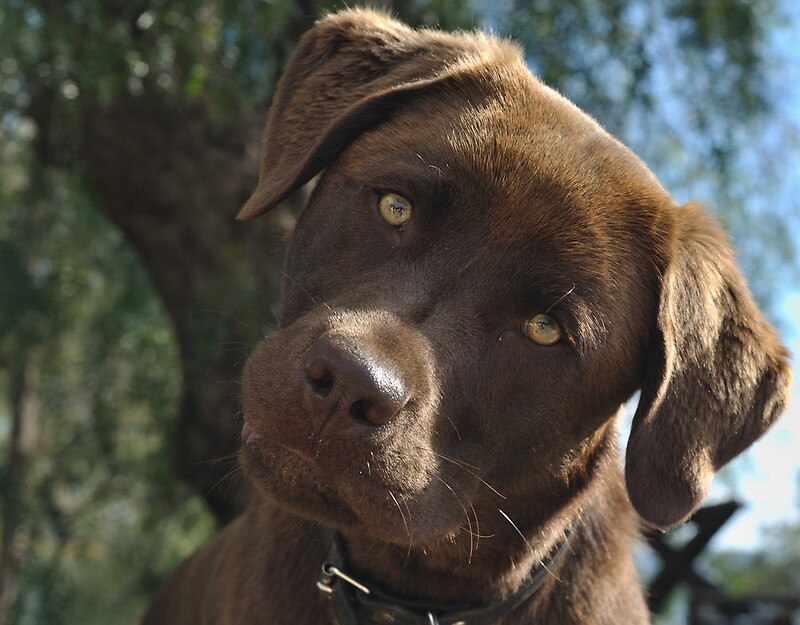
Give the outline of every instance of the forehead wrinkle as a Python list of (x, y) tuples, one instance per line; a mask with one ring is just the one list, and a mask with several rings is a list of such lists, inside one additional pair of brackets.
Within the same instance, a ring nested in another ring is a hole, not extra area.
[(593, 280), (588, 280), (586, 276), (575, 275), (582, 272), (569, 272), (576, 278), (573, 282), (567, 274), (563, 274), (558, 281), (562, 286), (571, 283), (568, 289), (560, 288), (562, 292), (550, 290), (549, 295), (553, 300), (542, 313), (553, 315), (557, 318), (566, 314), (567, 318), (573, 322), (568, 324), (574, 333), (578, 350), (583, 355), (599, 347), (605, 342), (606, 332), (606, 326), (600, 311), (604, 310), (603, 302), (610, 294), (603, 281)]
[[(527, 232), (540, 228), (547, 222), (547, 213), (572, 205), (576, 189), (580, 188), (578, 179), (571, 185), (564, 185), (562, 171), (555, 175), (545, 165), (545, 158), (529, 137), (530, 131), (512, 122), (514, 117), (502, 112), (502, 100), (491, 100), (462, 113), (457, 126), (449, 131), (448, 140), (459, 167), (465, 172), (465, 179), (470, 181), (474, 196), (482, 201), (488, 214), (486, 224), (492, 241), (509, 244), (524, 239)], [(558, 214), (559, 221), (564, 220), (564, 214)]]
[(578, 345), (580, 353), (585, 356), (591, 351), (599, 348), (605, 343), (606, 337), (606, 326), (603, 318), (596, 312), (603, 309), (597, 302), (588, 303), (586, 298), (576, 295), (577, 304), (573, 304), (575, 317), (577, 321)]
[(624, 218), (618, 209), (631, 200), (630, 195), (668, 196), (639, 159), (590, 118), (561, 96), (526, 72), (519, 73), (508, 67), (504, 81), (488, 76), (482, 76), (483, 98), (470, 100), (448, 124), (447, 141), (458, 165), (472, 184), (474, 195), (481, 200), (492, 218), (486, 223), (494, 240), (510, 243), (524, 238), (531, 229), (540, 228), (552, 221), (580, 228), (593, 227), (600, 236), (604, 228)]
[(483, 280), (492, 282), (481, 287), (497, 294), (497, 285), (502, 284), (507, 290), (503, 296), (498, 296), (497, 301), (519, 301), (514, 305), (515, 313), (530, 316), (539, 313), (550, 314), (567, 322), (579, 353), (585, 355), (605, 343), (607, 331), (606, 323), (601, 313), (607, 309), (607, 303), (613, 294), (612, 281), (583, 257), (576, 258), (550, 246), (536, 245), (535, 241), (521, 241), (510, 246), (487, 245), (460, 268), (459, 277), (468, 274), (467, 269), (474, 265), (482, 268), (491, 267), (491, 272), (480, 269), (476, 272)]

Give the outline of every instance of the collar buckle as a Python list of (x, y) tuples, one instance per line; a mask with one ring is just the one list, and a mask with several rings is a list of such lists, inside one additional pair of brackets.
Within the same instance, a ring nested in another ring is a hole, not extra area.
[[(355, 589), (366, 595), (372, 595), (370, 589), (342, 571), (329, 561), (327, 561), (322, 564), (320, 577), (316, 584), (319, 591), (329, 599), (332, 599), (335, 589), (335, 584), (340, 580)], [(428, 625), (441, 625), (437, 615), (431, 611), (427, 611), (425, 615), (428, 621)], [(466, 625), (463, 623), (458, 623), (454, 625)]]
[(335, 621), (340, 625), (359, 625), (363, 620), (363, 613), (368, 614), (372, 622), (397, 625), (490, 625), (521, 606), (550, 578), (564, 584), (554, 573), (569, 547), (572, 532), (571, 528), (565, 531), (563, 539), (554, 545), (550, 554), (531, 570), (529, 579), (521, 588), (505, 599), (480, 605), (438, 603), (394, 597), (377, 587), (370, 588), (341, 570), (337, 565), (344, 566), (346, 561), (345, 552), (340, 537), (333, 531), (320, 525), (323, 540), (328, 550), (328, 556), (322, 567), (320, 577), (316, 584), (321, 594), (331, 601)]
[(324, 594), (331, 595), (334, 589), (333, 585), (337, 578), (348, 584), (366, 595), (371, 595), (370, 589), (345, 573), (336, 567), (332, 562), (326, 561), (322, 566), (320, 577), (317, 583), (318, 589)]

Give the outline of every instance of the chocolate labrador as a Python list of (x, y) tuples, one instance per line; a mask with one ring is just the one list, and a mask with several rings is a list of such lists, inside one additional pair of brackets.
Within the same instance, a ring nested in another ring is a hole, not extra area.
[[(705, 497), (715, 472), (765, 432), (785, 404), (790, 377), (786, 351), (753, 303), (719, 225), (696, 204), (678, 206), (639, 159), (572, 104), (531, 75), (516, 45), (484, 35), (415, 31), (375, 11), (350, 10), (323, 19), (302, 38), (279, 84), (266, 126), (260, 182), (238, 217), (246, 220), (262, 214), (321, 173), (289, 244), (280, 329), (257, 345), (243, 372), (242, 466), (260, 493), (247, 510), (181, 566), (161, 590), (143, 621), (148, 625), (243, 624), (630, 624), (650, 621), (630, 552), (641, 522), (664, 530), (685, 521)], [(617, 443), (618, 409), (638, 389), (640, 393), (623, 469)]]

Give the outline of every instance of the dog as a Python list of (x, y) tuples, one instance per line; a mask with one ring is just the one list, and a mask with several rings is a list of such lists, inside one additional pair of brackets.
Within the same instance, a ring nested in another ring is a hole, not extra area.
[[(314, 178), (319, 178), (288, 245), (280, 328), (257, 345), (243, 370), (242, 466), (259, 493), (246, 511), (178, 568), (159, 592), (144, 619), (145, 625), (222, 624), (637, 624), (650, 619), (630, 553), (642, 524), (665, 531), (685, 521), (704, 499), (715, 472), (765, 432), (783, 409), (790, 381), (787, 352), (751, 299), (722, 229), (698, 204), (678, 205), (639, 159), (578, 108), (530, 74), (516, 45), (484, 34), (413, 30), (379, 12), (355, 8), (321, 19), (301, 40), (278, 85), (265, 130), (259, 183), (238, 218), (260, 216)], [(617, 446), (620, 406), (640, 391), (623, 464)]]

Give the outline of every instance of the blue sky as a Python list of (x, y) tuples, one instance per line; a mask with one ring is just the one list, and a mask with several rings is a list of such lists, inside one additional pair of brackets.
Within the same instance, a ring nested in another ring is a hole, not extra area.
[(763, 527), (773, 524), (788, 522), (795, 524), (800, 523), (800, 385), (798, 379), (800, 340), (800, 290), (794, 290), (785, 295), (781, 309), (788, 329), (784, 337), (793, 354), (795, 377), (788, 409), (774, 427), (751, 449), (733, 462), (729, 470), (734, 471), (733, 487), (729, 486), (724, 479), (718, 479), (712, 490), (710, 501), (720, 501), (729, 499), (733, 491), (746, 505), (722, 528), (712, 544), (713, 549), (743, 548), (751, 549), (761, 545)]
[[(761, 544), (763, 528), (776, 523), (800, 524), (800, 359), (800, 282), (797, 275), (787, 275), (785, 292), (778, 295), (779, 309), (784, 326), (783, 338), (793, 355), (792, 362), (795, 375), (788, 408), (782, 417), (763, 439), (731, 465), (733, 489), (747, 506), (736, 514), (715, 538), (712, 547), (716, 549), (735, 548), (751, 549)], [(785, 0), (779, 3), (787, 18), (777, 25), (771, 36), (774, 49), (783, 62), (771, 78), (776, 114), (790, 120), (796, 128), (800, 128), (800, 45), (800, 3)], [(793, 138), (787, 137), (784, 156), (788, 159), (781, 185), (774, 197), (787, 204), (783, 208), (796, 224), (800, 188), (800, 146), (791, 144)], [(732, 490), (724, 479), (717, 479), (710, 500), (724, 500), (730, 498)], [(793, 232), (796, 249), (800, 252), (800, 233)]]

